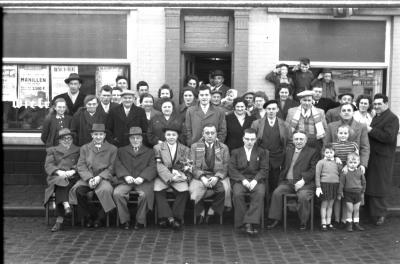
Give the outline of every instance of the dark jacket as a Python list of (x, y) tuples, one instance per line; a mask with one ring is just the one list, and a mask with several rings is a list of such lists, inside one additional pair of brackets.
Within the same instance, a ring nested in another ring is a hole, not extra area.
[(230, 178), (234, 183), (237, 182), (241, 183), (242, 180), (246, 179), (251, 180), (255, 179), (258, 182), (263, 182), (268, 181), (269, 161), (269, 151), (261, 148), (254, 146), (251, 153), (250, 157), (250, 161), (248, 163), (246, 153), (244, 147), (239, 148), (232, 151), (230, 161), (228, 167), (228, 173)]
[(332, 101), (331, 99), (325, 98), (320, 98), (320, 100), (315, 104), (313, 105), (316, 107), (324, 110), (325, 113), (327, 113), (327, 111), (336, 107), (340, 105), (340, 103)]
[(294, 107), (299, 106), (299, 102), (296, 101), (291, 99), (287, 99), (285, 102), (283, 109), (281, 106), (281, 102), (279, 100), (278, 103), (279, 112), (277, 113), (277, 117), (281, 118), (282, 120), (286, 120), (286, 119), (288, 112), (289, 109)]
[[(230, 87), (224, 84), (222, 84), (218, 89), (218, 91), (221, 91), (222, 95), (221, 97), (223, 98), (225, 97), (228, 90), (231, 89)], [(213, 88), (215, 87), (211, 88), (211, 92), (212, 91), (216, 90)]]
[[(305, 185), (310, 185), (315, 186), (315, 169), (318, 159), (319, 154), (316, 149), (306, 146), (301, 151), (294, 165), (293, 170), (293, 179), (295, 183), (303, 178), (305, 182)], [(289, 146), (286, 150), (284, 160), (283, 168), (280, 175), (280, 182), (285, 181), (290, 167), (295, 150), (295, 146)]]
[(67, 107), (68, 107), (68, 114), (72, 116), (77, 112), (79, 108), (84, 106), (84, 99), (86, 96), (86, 94), (84, 94), (81, 92), (79, 92), (79, 93), (76, 100), (74, 104), (72, 102), (68, 94), (69, 93), (65, 93), (55, 96), (52, 101), (52, 105), (53, 105), (55, 100), (59, 98), (61, 98), (65, 99)]
[(241, 126), (235, 114), (231, 113), (226, 116), (226, 120), (227, 134), (225, 143), (228, 147), (230, 151), (237, 148), (241, 147), (244, 145), (243, 141), (244, 131), (245, 129), (250, 128), (255, 118), (254, 116), (250, 116), (246, 114), (245, 115), (243, 126)]
[[(165, 141), (165, 134), (163, 130), (165, 127), (170, 126), (176, 127), (180, 129), (182, 132), (184, 123), (182, 117), (175, 113), (173, 113), (169, 119), (170, 120), (166, 120), (163, 114), (154, 116), (150, 121), (148, 126), (147, 135), (148, 141), (151, 146), (153, 146), (157, 145), (159, 140), (164, 141)], [(186, 142), (185, 141), (183, 133), (181, 132), (178, 139), (182, 144)]]
[(143, 133), (147, 132), (148, 123), (144, 109), (137, 107), (133, 103), (130, 110), (128, 116), (126, 116), (123, 105), (120, 105), (111, 109), (108, 114), (106, 123), (107, 135), (107, 141), (119, 147), (125, 146), (129, 144), (128, 134), (130, 127), (141, 127)]
[(368, 167), (366, 175), (367, 187), (366, 192), (368, 195), (382, 197), (388, 195), (390, 188), (393, 184), (392, 181), (393, 167), (395, 158), (395, 154), (397, 142), (397, 137), (399, 130), (399, 119), (393, 112), (388, 109), (379, 116), (374, 117), (371, 123), (372, 130), (368, 134), (370, 146), (370, 155)]
[(109, 112), (107, 113), (106, 113), (101, 103), (100, 102), (97, 110), (101, 112), (106, 115), (111, 111), (112, 108), (120, 106), (119, 105), (119, 104), (112, 102), (110, 103)]
[(68, 115), (64, 115), (64, 118), (60, 119), (56, 119), (56, 114), (52, 114), (44, 120), (41, 136), (41, 141), (45, 144), (46, 148), (53, 146), (57, 146), (58, 144), (58, 133), (60, 129), (65, 128), (70, 128), (71, 126), (72, 117)]
[(91, 132), (92, 126), (94, 123), (103, 124), (105, 123), (106, 117), (105, 113), (100, 111), (96, 110), (95, 114), (92, 116), (87, 112), (86, 108), (82, 107), (76, 112), (72, 118), (71, 127), (72, 132), (76, 133), (76, 138), (75, 136), (74, 142), (77, 146), (81, 146), (88, 143), (92, 141)]

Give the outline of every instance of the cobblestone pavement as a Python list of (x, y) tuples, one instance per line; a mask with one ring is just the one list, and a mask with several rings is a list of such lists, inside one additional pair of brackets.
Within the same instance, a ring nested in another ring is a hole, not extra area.
[(27, 217), (5, 217), (4, 222), (4, 263), (149, 263), (280, 263), (375, 263), (379, 264), (388, 263), (400, 263), (400, 217), (389, 218), (383, 227), (377, 227), (365, 223), (366, 231), (349, 233), (339, 230), (332, 232), (310, 231), (297, 231), (295, 222), (289, 222), (289, 228), (287, 234), (283, 233), (282, 228), (270, 231), (265, 230), (256, 237), (250, 237), (234, 230), (231, 224), (203, 226), (187, 225), (180, 233), (151, 226), (145, 230), (135, 231), (126, 231), (115, 227), (95, 229), (66, 226), (63, 231), (56, 233), (51, 233), (43, 218)]

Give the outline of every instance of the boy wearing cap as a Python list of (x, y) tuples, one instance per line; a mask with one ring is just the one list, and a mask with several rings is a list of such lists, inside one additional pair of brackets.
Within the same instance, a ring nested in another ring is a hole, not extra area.
[(63, 220), (65, 215), (70, 215), (72, 212), (69, 202), (68, 195), (70, 189), (75, 183), (78, 177), (76, 164), (77, 164), (80, 152), (79, 148), (73, 144), (73, 133), (67, 128), (63, 128), (58, 133), (59, 145), (45, 149), (47, 153), (45, 163), (45, 170), (47, 174), (47, 180), (48, 186), (45, 191), (45, 195), (44, 204), (48, 203), (51, 196), (55, 193), (56, 215), (57, 217), (55, 225), (51, 229), (52, 232), (56, 232), (62, 229)]
[(125, 90), (121, 93), (122, 99), (122, 104), (116, 107), (111, 109), (107, 117), (106, 123), (106, 127), (109, 132), (107, 136), (107, 140), (111, 143), (118, 147), (125, 146), (129, 144), (128, 134), (130, 127), (139, 127), (142, 129), (143, 133), (147, 132), (148, 123), (145, 111), (143, 108), (138, 107), (134, 104), (136, 92), (129, 90)]
[(128, 134), (130, 143), (130, 145), (119, 148), (115, 162), (115, 171), (119, 184), (114, 190), (113, 195), (114, 200), (117, 206), (119, 219), (125, 230), (130, 229), (130, 215), (127, 203), (129, 198), (129, 192), (133, 189), (139, 193), (136, 217), (136, 222), (133, 229), (138, 230), (143, 228), (146, 223), (146, 216), (148, 211), (153, 209), (154, 199), (154, 180), (157, 174), (155, 158), (153, 150), (143, 145), (143, 135), (141, 127), (131, 127)]
[(72, 116), (80, 107), (84, 106), (84, 99), (87, 96), (79, 91), (83, 81), (77, 73), (71, 73), (68, 78), (64, 80), (65, 82), (68, 86), (70, 90), (66, 93), (61, 94), (54, 97), (52, 101), (52, 105), (53, 105), (55, 100), (59, 98), (63, 98), (66, 101), (68, 110), (68, 114)]

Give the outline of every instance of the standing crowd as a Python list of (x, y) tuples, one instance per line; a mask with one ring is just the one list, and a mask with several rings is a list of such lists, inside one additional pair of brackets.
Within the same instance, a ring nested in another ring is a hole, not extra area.
[[(117, 76), (115, 88), (106, 85), (101, 88), (98, 95), (85, 95), (79, 91), (82, 81), (78, 74), (72, 73), (65, 81), (69, 88), (68, 92), (53, 98), (52, 107), (44, 122), (41, 140), (45, 143), (47, 152), (45, 164), (48, 186), (45, 193), (45, 204), (54, 193), (57, 219), (52, 231), (61, 231), (65, 215), (72, 214), (71, 205), (77, 205), (79, 215), (84, 217), (86, 227), (98, 227), (104, 224), (105, 215), (116, 208), (119, 221), (124, 229), (140, 229), (146, 227), (146, 214), (154, 208), (157, 222), (160, 227), (178, 230), (182, 227), (186, 204), (189, 199), (194, 201), (195, 223), (212, 223), (233, 207), (235, 227), (249, 234), (257, 234), (262, 222), (264, 207), (268, 213), (267, 229), (275, 228), (282, 221), (283, 194), (297, 194), (297, 208), (301, 230), (306, 229), (310, 215), (310, 200), (316, 195), (321, 202), (321, 230), (325, 231), (343, 227), (348, 231), (365, 230), (360, 224), (359, 209), (365, 202), (376, 225), (383, 225), (387, 208), (386, 199), (391, 183), (399, 120), (388, 108), (388, 97), (380, 92), (372, 98), (362, 94), (355, 100), (353, 93), (336, 94), (332, 71), (324, 69), (316, 79), (310, 69), (310, 60), (305, 58), (290, 71), (288, 65), (279, 64), (265, 79), (275, 85), (275, 98), (269, 100), (264, 91), (248, 92), (242, 95), (224, 84), (224, 73), (218, 69), (210, 73), (208, 84), (201, 83), (195, 75), (187, 76), (184, 87), (179, 95), (181, 105), (175, 105), (172, 90), (167, 84), (160, 86), (157, 100), (149, 92), (149, 85), (144, 81), (137, 82), (136, 90), (129, 90), (127, 77)], [(128, 203), (131, 190), (138, 194), (138, 203), (135, 221), (131, 219)], [(100, 207), (90, 201), (95, 197), (99, 200)], [(171, 206), (168, 199), (172, 194), (175, 198)], [(209, 206), (203, 200), (212, 201)]]

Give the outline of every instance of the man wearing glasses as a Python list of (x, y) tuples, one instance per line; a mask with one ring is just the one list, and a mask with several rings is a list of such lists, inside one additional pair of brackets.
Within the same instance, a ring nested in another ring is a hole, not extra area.
[[(216, 215), (222, 215), (224, 209), (224, 205), (231, 208), (230, 185), (229, 179), (227, 176), (229, 157), (229, 150), (227, 146), (217, 140), (217, 131), (214, 124), (207, 124), (203, 129), (203, 137), (191, 146), (191, 158), (194, 162), (193, 167), (193, 178), (189, 187), (191, 198), (195, 203), (195, 209), (196, 217), (199, 217), (198, 223), (200, 224), (204, 222), (209, 223), (210, 218)], [(213, 197), (213, 202), (210, 208), (206, 212), (204, 205), (203, 198)]]
[[(238, 148), (232, 151), (228, 167), (229, 175), (233, 185), (233, 201), (235, 209), (234, 217), (235, 219), (235, 228), (241, 228), (247, 233), (251, 235), (258, 233), (257, 227), (260, 223), (262, 209), (264, 205), (265, 189), (265, 183), (268, 179), (269, 157), (269, 152), (255, 145), (257, 139), (255, 130), (250, 128), (245, 130), (243, 139), (244, 143), (244, 147)], [(247, 208), (245, 200), (245, 193), (250, 193), (250, 206)]]

